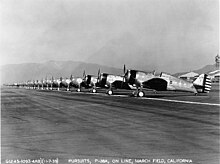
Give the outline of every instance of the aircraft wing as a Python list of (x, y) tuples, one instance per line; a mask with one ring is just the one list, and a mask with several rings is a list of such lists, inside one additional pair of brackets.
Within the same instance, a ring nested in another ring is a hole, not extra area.
[(168, 83), (167, 80), (164, 79), (160, 77), (154, 77), (156, 78), (152, 78), (148, 80), (143, 82), (142, 85), (143, 83), (143, 88), (153, 89), (159, 91), (163, 91), (167, 90)]

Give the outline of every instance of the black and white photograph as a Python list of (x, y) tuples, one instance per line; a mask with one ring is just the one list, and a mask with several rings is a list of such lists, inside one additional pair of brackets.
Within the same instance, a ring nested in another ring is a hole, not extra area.
[(219, 24), (219, 0), (0, 0), (0, 83), (1, 93), (1, 164), (7, 164), (220, 164), (220, 111)]

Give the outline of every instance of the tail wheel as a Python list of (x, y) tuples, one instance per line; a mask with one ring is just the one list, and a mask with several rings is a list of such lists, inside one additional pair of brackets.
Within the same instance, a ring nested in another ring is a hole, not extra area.
[(79, 88), (78, 87), (77, 92), (80, 92), (82, 90)]
[(111, 90), (109, 90), (107, 91), (108, 95), (112, 95), (113, 93), (113, 91)]
[(139, 97), (143, 97), (144, 96), (144, 92), (143, 91), (139, 91), (138, 94)]

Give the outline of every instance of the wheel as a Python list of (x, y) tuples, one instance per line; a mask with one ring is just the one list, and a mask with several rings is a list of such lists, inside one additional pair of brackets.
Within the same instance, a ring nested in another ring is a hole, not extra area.
[(96, 89), (92, 89), (92, 93), (96, 93), (97, 92)]
[(112, 95), (113, 93), (113, 91), (111, 90), (109, 90), (107, 91), (108, 95)]
[(139, 97), (143, 97), (144, 96), (144, 92), (140, 91), (139, 90), (138, 95)]
[(78, 87), (77, 92), (80, 92), (82, 90), (79, 88)]
[(68, 91), (71, 89), (67, 88), (67, 92)]
[(195, 96), (199, 95), (197, 94), (199, 93), (195, 93)]

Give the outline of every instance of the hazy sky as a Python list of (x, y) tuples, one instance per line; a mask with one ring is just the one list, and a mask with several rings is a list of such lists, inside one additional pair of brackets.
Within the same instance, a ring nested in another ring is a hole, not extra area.
[(79, 60), (83, 61), (103, 47), (107, 43), (111, 40), (121, 36), (125, 33), (131, 34), (135, 37), (138, 44), (149, 49), (158, 49), (163, 56), (163, 50), (166, 54), (165, 57), (176, 58), (187, 60), (192, 60), (199, 59), (195, 63), (210, 64), (214, 63), (214, 56), (219, 52), (219, 26), (218, 9), (219, 7), (218, 0), (0, 0), (0, 44), (1, 64), (32, 62), (43, 62), (49, 60)]

